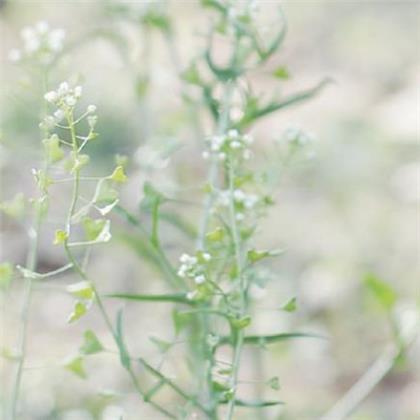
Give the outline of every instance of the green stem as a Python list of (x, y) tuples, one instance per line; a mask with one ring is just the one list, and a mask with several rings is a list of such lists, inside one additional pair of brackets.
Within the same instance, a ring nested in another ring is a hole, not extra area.
[[(228, 159), (228, 181), (230, 197), (229, 206), (229, 215), (234, 247), (236, 265), (239, 278), (240, 297), (241, 299), (240, 317), (244, 316), (246, 308), (246, 290), (245, 277), (243, 274), (243, 265), (241, 251), (241, 241), (235, 216), (234, 199), (233, 195), (234, 191), (234, 179), (235, 175), (234, 168), (234, 163), (232, 159)], [(238, 330), (233, 330), (234, 338), (234, 353), (232, 365), (231, 387), (233, 394), (228, 404), (226, 419), (231, 420), (232, 418), (235, 405), (239, 368), (244, 338), (243, 329)]]

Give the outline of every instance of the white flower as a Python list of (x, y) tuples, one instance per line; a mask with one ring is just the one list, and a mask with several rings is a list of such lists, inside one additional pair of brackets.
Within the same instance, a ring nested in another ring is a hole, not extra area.
[(80, 86), (76, 86), (74, 89), (74, 95), (76, 98), (80, 98), (82, 94), (82, 87)]
[(236, 141), (232, 141), (230, 144), (230, 147), (233, 149), (237, 149), (241, 147), (241, 143), (240, 142), (235, 140)]
[(49, 33), (48, 40), (48, 45), (51, 50), (55, 52), (57, 52), (63, 49), (63, 43), (65, 36), (65, 31), (61, 29), (57, 29)]
[(87, 108), (87, 112), (90, 113), (94, 113), (96, 111), (97, 107), (94, 105), (89, 105)]
[(74, 96), (70, 95), (65, 98), (65, 100), (66, 104), (71, 107), (75, 106), (77, 102), (77, 100)]
[(44, 99), (48, 102), (53, 103), (57, 101), (58, 97), (58, 96), (57, 92), (53, 91), (49, 91), (44, 95)]
[(232, 138), (236, 138), (240, 135), (239, 134), (238, 130), (234, 129), (232, 129), (227, 132), (228, 137)]
[(64, 117), (65, 115), (63, 110), (59, 109), (58, 110), (54, 112), (54, 115), (56, 122), (60, 122)]
[(237, 221), (243, 221), (245, 217), (243, 213), (237, 213), (235, 218), (236, 218)]
[(202, 255), (203, 259), (206, 261), (210, 261), (211, 259), (211, 255), (208, 253), (204, 252)]
[(194, 279), (195, 283), (199, 285), (199, 284), (203, 284), (206, 280), (204, 275), (201, 274), (197, 276)]
[(244, 201), (246, 197), (245, 193), (241, 190), (239, 189), (235, 189), (233, 193), (233, 198), (234, 196), (235, 201), (240, 202)]
[(248, 134), (244, 134), (242, 138), (244, 142), (248, 144), (249, 145), (253, 143), (254, 141), (253, 137)]
[(226, 153), (222, 152), (220, 153), (219, 153), (218, 157), (220, 161), (224, 161), (226, 158)]
[(204, 151), (202, 154), (203, 159), (209, 159), (210, 155), (211, 154), (207, 151)]
[(59, 86), (58, 91), (58, 95), (61, 96), (62, 96), (68, 93), (69, 89), (69, 86), (67, 82), (62, 82)]

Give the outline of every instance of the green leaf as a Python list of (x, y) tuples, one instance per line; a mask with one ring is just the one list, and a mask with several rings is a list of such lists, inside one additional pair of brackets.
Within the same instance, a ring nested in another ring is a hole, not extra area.
[(278, 67), (273, 71), (273, 75), (275, 78), (282, 79), (288, 79), (290, 76), (288, 71), (287, 68), (283, 67)]
[(283, 305), (281, 309), (287, 312), (292, 312), (296, 311), (297, 307), (297, 301), (296, 297), (293, 297), (287, 302)]
[(48, 162), (50, 163), (54, 163), (61, 160), (64, 156), (64, 152), (61, 148), (60, 145), (60, 141), (57, 135), (53, 134), (50, 138), (47, 138), (42, 141), (47, 157)]
[(35, 170), (34, 168), (33, 173), (34, 177), (38, 187), (40, 190), (46, 193), (48, 189), (48, 187), (54, 183), (54, 182), (47, 174), (44, 170)]
[(120, 356), (121, 365), (127, 369), (130, 369), (131, 363), (130, 357), (124, 341), (123, 335), (122, 314), (122, 310), (117, 311), (117, 325), (115, 339), (117, 343), (119, 350)]
[(84, 339), (83, 343), (79, 349), (80, 353), (84, 355), (88, 355), (93, 354), (100, 352), (104, 350), (103, 346), (93, 331), (89, 330), (88, 330), (84, 332)]
[(4, 262), (0, 264), (0, 289), (3, 288), (7, 288), (9, 285), (12, 279), (14, 270), (13, 265), (7, 262)]
[[(256, 408), (269, 407), (279, 405), (283, 405), (284, 403), (280, 401), (246, 401), (238, 399), (235, 399), (235, 405), (237, 406), (251, 408)], [(223, 400), (219, 402), (222, 404), (227, 404), (229, 400)]]
[(92, 300), (94, 296), (94, 290), (91, 283), (88, 281), (81, 281), (67, 286), (66, 290), (74, 296), (74, 297), (86, 300)]
[(266, 383), (271, 389), (275, 390), (279, 390), (280, 388), (279, 378), (277, 377), (271, 377)]
[(230, 319), (230, 322), (233, 328), (238, 329), (243, 329), (247, 327), (251, 324), (251, 317), (248, 315), (238, 319), (232, 318), (234, 319)]
[[(297, 338), (312, 338), (325, 339), (325, 337), (316, 334), (296, 332), (292, 332), (290, 333), (284, 333), (269, 335), (252, 335), (244, 337), (244, 344), (253, 345), (261, 345), (272, 344)], [(228, 344), (232, 344), (231, 338), (227, 336), (219, 338), (219, 345)]]
[(68, 233), (66, 231), (62, 230), (56, 230), (55, 233), (54, 241), (54, 245), (63, 244), (69, 237)]
[(0, 210), (4, 212), (8, 216), (15, 219), (20, 219), (24, 217), (25, 213), (25, 209), (26, 205), (25, 200), (23, 193), (17, 193), (13, 199), (0, 203)]
[(123, 166), (119, 165), (121, 166), (117, 166), (109, 178), (110, 179), (115, 182), (120, 183), (125, 183), (127, 180), (128, 179), (124, 171), (124, 170)]
[(236, 124), (236, 128), (243, 130), (256, 120), (285, 108), (292, 106), (310, 99), (314, 97), (323, 90), (324, 87), (332, 81), (329, 79), (325, 79), (318, 84), (314, 87), (297, 93), (289, 96), (283, 99), (278, 101), (274, 101), (266, 105), (263, 105), (255, 109), (245, 113), (241, 120)]
[(81, 356), (77, 356), (73, 358), (72, 358), (65, 362), (63, 366), (69, 371), (71, 372), (80, 378), (84, 379), (88, 378), (84, 367), (84, 361), (82, 357)]
[(137, 301), (152, 302), (168, 302), (181, 303), (189, 305), (194, 305), (194, 302), (193, 302), (187, 298), (185, 293), (169, 294), (144, 295), (142, 294), (114, 293), (112, 294), (105, 295), (106, 297)]
[(172, 343), (154, 336), (150, 336), (149, 338), (158, 348), (161, 353), (165, 353), (166, 352), (172, 347)]
[(397, 295), (394, 289), (388, 284), (373, 274), (367, 274), (364, 279), (364, 283), (367, 288), (373, 295), (379, 303), (383, 306), (385, 310), (389, 311), (393, 308), (397, 300)]
[(82, 221), (82, 225), (85, 232), (86, 239), (89, 241), (95, 241), (102, 231), (106, 223), (106, 219), (99, 219), (95, 220), (89, 217), (85, 217)]
[(78, 301), (76, 301), (72, 312), (69, 316), (67, 321), (68, 323), (72, 323), (76, 321), (86, 314), (87, 313), (87, 309), (86, 305), (82, 302)]
[(265, 258), (270, 257), (281, 255), (284, 251), (280, 250), (272, 251), (265, 251), (249, 250), (247, 254), (247, 257), (250, 262), (253, 263), (257, 262)]
[(206, 234), (206, 239), (211, 242), (220, 242), (222, 239), (223, 241), (224, 235), (225, 233), (223, 228), (219, 227), (214, 230)]

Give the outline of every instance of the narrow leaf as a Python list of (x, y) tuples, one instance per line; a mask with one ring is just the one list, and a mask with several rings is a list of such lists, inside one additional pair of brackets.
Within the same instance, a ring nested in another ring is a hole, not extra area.
[(194, 305), (194, 302), (187, 298), (185, 293), (172, 294), (148, 295), (138, 294), (116, 293), (106, 295), (106, 297), (137, 301), (152, 302), (168, 302), (181, 303), (190, 305)]

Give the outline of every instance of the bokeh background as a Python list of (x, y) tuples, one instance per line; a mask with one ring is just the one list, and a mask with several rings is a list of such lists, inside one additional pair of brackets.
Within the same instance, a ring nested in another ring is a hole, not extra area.
[[(310, 87), (326, 76), (335, 81), (313, 100), (260, 121), (252, 130), (257, 142), (256, 162), (272, 169), (276, 203), (260, 226), (257, 243), (264, 248), (287, 248), (285, 255), (269, 263), (265, 298), (254, 304), (258, 308), (252, 329), (261, 333), (298, 330), (324, 334), (328, 340), (301, 340), (273, 345), (258, 357), (253, 351), (245, 352), (242, 377), (250, 381), (279, 376), (281, 389), (277, 392), (263, 387), (266, 397), (285, 400), (286, 406), (264, 410), (269, 418), (285, 420), (316, 420), (360, 377), (393, 338), (387, 318), (362, 285), (366, 273), (373, 273), (394, 287), (399, 294), (398, 311), (406, 320), (419, 300), (419, 87), (419, 3), (406, 1), (260, 1), (262, 8), (282, 7), (288, 23), (288, 34), (283, 47), (264, 70), (252, 76), (253, 89), (267, 98)], [(9, 49), (19, 46), (19, 29), (42, 19), (54, 27), (64, 28), (72, 47), (51, 77), (51, 87), (66, 79), (79, 80), (84, 84), (84, 101), (98, 105), (100, 140), (90, 149), (98, 174), (111, 170), (115, 153), (128, 154), (130, 180), (121, 193), (123, 205), (135, 211), (142, 196), (142, 186), (146, 179), (166, 193), (184, 201), (166, 208), (193, 226), (198, 219), (207, 165), (200, 157), (200, 140), (182, 95), (178, 74), (200, 50), (210, 15), (194, 1), (153, 2), (171, 19), (175, 34), (168, 43), (158, 30), (144, 30), (134, 19), (148, 5), (144, 2), (125, 2), (133, 22), (110, 10), (107, 2), (81, 1), (3, 1), (0, 8), (1, 112), (1, 193), (4, 200), (21, 191), (32, 197), (35, 188), (30, 169), (38, 165), (41, 153), (37, 126), (42, 95), (36, 74), (18, 68), (7, 60)], [(75, 280), (70, 274), (35, 287), (29, 326), (29, 354), (23, 379), (23, 419), (89, 420), (94, 419), (160, 419), (156, 412), (137, 400), (114, 354), (93, 355), (87, 363), (88, 379), (83, 381), (62, 368), (62, 361), (77, 352), (84, 329), (94, 327), (102, 341), (112, 347), (112, 342), (94, 309), (76, 325), (65, 324), (74, 300), (64, 292), (64, 286)], [(115, 217), (113, 242), (94, 251), (89, 270), (103, 292), (122, 291), (152, 293), (166, 290), (156, 270), (145, 261), (140, 250), (127, 240), (129, 227)], [(404, 364), (394, 369), (352, 416), (352, 420), (414, 420), (420, 418), (420, 346), (413, 345)], [(170, 341), (174, 336), (169, 306), (129, 303), (125, 305), (126, 332), (130, 349), (157, 364), (162, 357), (149, 337), (153, 334)], [(51, 187), (55, 198), (52, 214), (42, 233), (38, 271), (49, 271), (66, 263), (63, 254), (50, 244), (68, 199), (68, 189)], [(0, 295), (2, 322), (1, 347), (13, 349), (19, 324), (17, 309), (21, 298), (21, 279)], [(1, 259), (23, 264), (27, 250), (25, 227), (3, 215), (0, 234)], [(285, 166), (275, 142), (292, 123), (314, 133), (316, 139), (298, 159)], [(194, 242), (167, 223), (161, 227), (165, 246), (174, 262), (182, 252), (191, 250)], [(187, 366), (183, 360), (185, 349), (180, 343), (165, 356), (165, 371), (188, 386)], [(6, 402), (14, 362), (3, 358), (1, 392)], [(299, 310), (291, 315), (275, 309), (295, 294)], [(290, 75), (288, 80), (274, 79), (270, 71), (284, 65)], [(256, 419), (253, 410), (238, 410), (237, 419)], [(160, 398), (172, 406), (171, 393), (163, 392)], [(120, 302), (108, 301), (111, 312), (124, 305)], [(242, 392), (252, 395), (254, 386), (243, 384)], [(210, 134), (208, 121), (203, 117), (203, 134)]]

